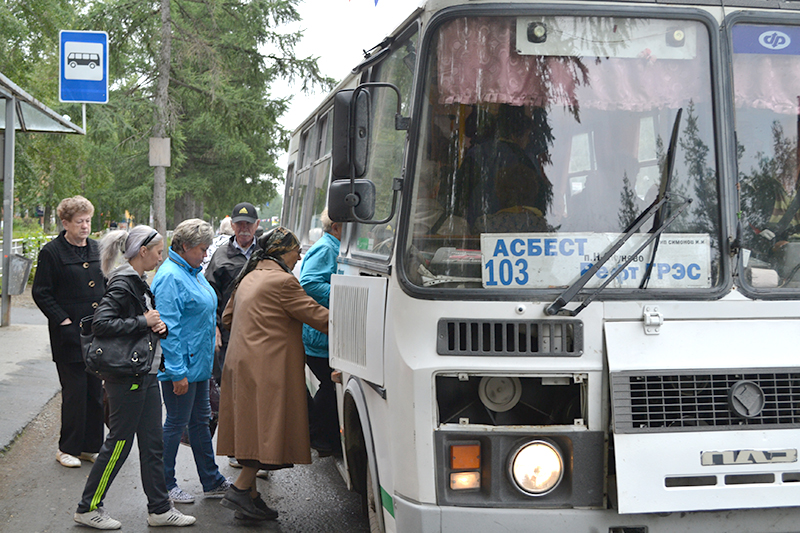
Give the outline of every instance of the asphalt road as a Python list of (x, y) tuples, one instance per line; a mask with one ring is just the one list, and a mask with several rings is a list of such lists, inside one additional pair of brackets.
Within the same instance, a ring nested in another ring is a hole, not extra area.
[[(231, 511), (221, 506), (218, 499), (204, 499), (190, 448), (181, 445), (177, 464), (179, 485), (197, 497), (195, 503), (179, 505), (180, 511), (197, 517), (197, 523), (186, 532), (255, 531), (314, 533), (357, 533), (369, 531), (368, 521), (361, 515), (361, 500), (359, 495), (348, 491), (332, 457), (320, 458), (312, 451), (313, 465), (302, 465), (272, 473), (269, 480), (259, 480), (259, 490), (269, 505), (281, 514), (277, 521), (254, 523), (235, 520)], [(5, 452), (0, 452), (0, 533), (88, 532), (92, 529), (75, 524), (72, 518), (91, 467), (86, 461), (81, 468), (67, 469), (55, 461), (60, 424), (61, 392), (51, 399)], [(122, 532), (153, 532), (146, 524), (146, 498), (141, 488), (139, 470), (138, 449), (134, 443), (131, 454), (108, 492), (104, 505), (110, 515), (122, 522)], [(29, 287), (23, 295), (12, 297), (11, 324), (46, 325), (45, 318), (32, 302)], [(227, 465), (227, 459), (220, 457), (217, 461), (224, 476), (236, 477), (239, 471)], [(178, 528), (163, 528), (169, 531)]]
[[(186, 531), (203, 532), (233, 531), (308, 532), (369, 532), (368, 522), (361, 515), (360, 496), (347, 490), (332, 457), (320, 459), (314, 451), (312, 465), (303, 465), (273, 473), (268, 480), (259, 480), (259, 490), (269, 505), (281, 514), (276, 522), (245, 523), (234, 519), (233, 512), (220, 506), (218, 499), (204, 499), (189, 447), (181, 446), (178, 458), (178, 480), (183, 489), (196, 495), (196, 503), (179, 505), (180, 511), (197, 516), (197, 523)], [(92, 530), (74, 523), (72, 517), (90, 469), (90, 464), (85, 462), (81, 468), (67, 469), (55, 461), (58, 438), (60, 398), (58, 393), (0, 459), (0, 531), (11, 533), (79, 532)], [(136, 445), (110, 489), (105, 501), (105, 507), (110, 515), (122, 522), (122, 532), (154, 531), (146, 526), (146, 497), (141, 489), (138, 460), (138, 450)], [(238, 470), (229, 467), (225, 458), (217, 458), (223, 475), (236, 477)]]

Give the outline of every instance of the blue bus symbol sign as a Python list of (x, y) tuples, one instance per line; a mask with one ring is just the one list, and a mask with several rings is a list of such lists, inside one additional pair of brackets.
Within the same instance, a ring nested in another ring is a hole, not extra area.
[(778, 31), (768, 31), (761, 34), (758, 39), (760, 44), (764, 47), (773, 50), (780, 50), (788, 47), (791, 43), (790, 37), (785, 33)]
[(60, 67), (59, 94), (60, 102), (108, 103), (108, 37), (106, 32), (74, 31), (60, 31)]

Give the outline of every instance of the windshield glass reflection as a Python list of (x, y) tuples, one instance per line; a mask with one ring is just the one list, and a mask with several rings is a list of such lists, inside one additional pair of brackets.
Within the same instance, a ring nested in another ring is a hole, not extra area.
[[(405, 264), (408, 279), (421, 286), (472, 288), (563, 288), (577, 280), (658, 196), (670, 137), (678, 110), (682, 108), (671, 191), (693, 201), (661, 236), (649, 287), (673, 289), (710, 288), (719, 282), (719, 211), (707, 29), (695, 21), (586, 17), (464, 17), (443, 23), (430, 53), (421, 134), (417, 152), (416, 177)], [(608, 287), (637, 288), (651, 256), (646, 249)], [(647, 224), (586, 287), (597, 286), (644, 241), (652, 224)]]

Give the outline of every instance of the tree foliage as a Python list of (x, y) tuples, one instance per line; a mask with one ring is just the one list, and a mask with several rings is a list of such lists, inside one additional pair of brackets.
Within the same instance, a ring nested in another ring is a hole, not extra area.
[[(191, 216), (223, 217), (234, 204), (245, 199), (257, 204), (272, 199), (284, 174), (275, 161), (288, 144), (288, 133), (277, 121), (288, 105), (288, 99), (272, 96), (270, 88), (278, 79), (302, 79), (304, 89), (333, 86), (332, 80), (320, 74), (315, 58), (296, 58), (293, 51), (301, 34), (283, 31), (287, 24), (299, 19), (296, 0), (171, 0), (172, 56), (170, 67), (168, 135), (171, 139), (171, 165), (167, 173), (167, 217), (175, 221)], [(106, 31), (109, 36), (109, 104), (87, 106), (87, 137), (34, 134), (18, 135), (17, 193), (23, 206), (54, 206), (62, 197), (83, 193), (96, 205), (96, 223), (121, 217), (126, 209), (140, 222), (148, 221), (153, 191), (153, 171), (149, 164), (149, 137), (153, 136), (154, 108), (160, 45), (160, 2), (156, 0), (11, 0), (0, 6), (0, 29), (4, 34), (0, 71), (46, 104), (80, 124), (80, 105), (58, 103), (58, 29)]]

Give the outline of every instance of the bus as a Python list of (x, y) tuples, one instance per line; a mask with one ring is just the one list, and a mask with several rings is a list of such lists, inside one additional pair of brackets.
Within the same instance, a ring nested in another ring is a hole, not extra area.
[(345, 225), (331, 297), (330, 356), (335, 379), (344, 457), (340, 468), (349, 487), (361, 493), (373, 532), (534, 531), (633, 533), (798, 531), (800, 520), (800, 373), (795, 343), (800, 337), (800, 201), (797, 194), (800, 150), (800, 6), (759, 0), (559, 1), (427, 0), (366, 56), (292, 134), (282, 219), (309, 247), (321, 234), (319, 216), (324, 208)]

